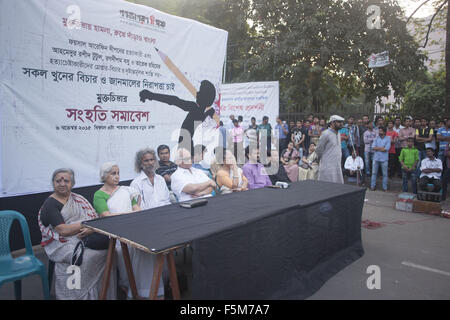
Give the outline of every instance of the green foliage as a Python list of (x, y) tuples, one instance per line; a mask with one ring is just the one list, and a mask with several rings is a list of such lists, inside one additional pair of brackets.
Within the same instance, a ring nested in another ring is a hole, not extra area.
[[(335, 110), (349, 110), (358, 113), (362, 106), (373, 105), (377, 99), (389, 95), (391, 86), (398, 104), (406, 92), (406, 84), (410, 79), (424, 79), (425, 68), (423, 62), (426, 56), (418, 51), (418, 44), (407, 32), (404, 13), (395, 0), (255, 0), (136, 0), (131, 2), (145, 4), (166, 12), (200, 21), (228, 31), (229, 35), (227, 58), (226, 82), (260, 81), (280, 81), (280, 100), (281, 112), (305, 112), (328, 113)], [(372, 3), (381, 7), (382, 30), (368, 30), (367, 25), (368, 16), (365, 11)], [(384, 51), (389, 51), (391, 65), (381, 68), (369, 69), (367, 59), (373, 53), (379, 53)]]
[(441, 116), (445, 116), (445, 70), (443, 66), (439, 70), (433, 73), (428, 73), (424, 79), (417, 81), (412, 80), (407, 83), (406, 88), (406, 93), (404, 98), (404, 102), (402, 106), (402, 113), (406, 114), (410, 114), (430, 117), (430, 116), (439, 118)]

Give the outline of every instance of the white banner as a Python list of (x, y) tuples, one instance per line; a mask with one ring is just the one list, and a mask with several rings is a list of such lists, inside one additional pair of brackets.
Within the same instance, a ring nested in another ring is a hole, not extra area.
[(279, 81), (273, 82), (258, 82), (242, 83), (222, 84), (221, 89), (220, 117), (226, 127), (230, 120), (229, 115), (234, 115), (236, 119), (241, 115), (243, 118), (243, 128), (246, 129), (250, 124), (251, 117), (256, 117), (256, 124), (261, 124), (263, 116), (268, 116), (269, 122), (274, 130), (276, 122), (276, 118), (279, 114)]
[(382, 67), (386, 66), (390, 64), (389, 53), (388, 51), (384, 51), (384, 52), (376, 54), (372, 54), (368, 59), (369, 64), (369, 68), (375, 68)]
[[(211, 105), (219, 98), (218, 90), (221, 82), (223, 64), (226, 52), (227, 32), (190, 20), (169, 15), (148, 7), (117, 0), (0, 0), (0, 197), (48, 191), (52, 190), (50, 179), (53, 170), (66, 166), (75, 170), (77, 187), (99, 184), (99, 166), (106, 161), (116, 161), (120, 168), (121, 181), (135, 178), (133, 162), (136, 151), (147, 146), (156, 149), (161, 143), (176, 147), (181, 127), (190, 131), (208, 128), (207, 137), (216, 132), (217, 115), (209, 109), (199, 111), (195, 95), (205, 79), (200, 100)], [(196, 133), (194, 141), (207, 143)]]

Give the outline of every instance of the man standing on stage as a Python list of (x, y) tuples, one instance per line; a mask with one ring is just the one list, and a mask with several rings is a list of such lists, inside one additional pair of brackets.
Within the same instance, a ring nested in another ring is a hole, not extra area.
[(320, 160), (318, 176), (318, 180), (340, 183), (344, 183), (341, 165), (341, 159), (342, 155), (341, 146), (341, 140), (338, 132), (343, 126), (344, 118), (334, 115), (329, 119), (330, 125), (329, 129), (325, 130), (320, 137), (316, 152)]

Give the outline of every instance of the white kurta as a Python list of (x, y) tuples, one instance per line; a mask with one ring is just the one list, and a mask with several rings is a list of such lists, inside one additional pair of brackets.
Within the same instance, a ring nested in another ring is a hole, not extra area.
[(325, 130), (320, 137), (316, 152), (320, 160), (319, 166), (318, 181), (326, 181), (338, 183), (344, 183), (342, 171), (341, 166), (341, 159), (342, 155), (340, 135), (329, 128), (330, 129)]

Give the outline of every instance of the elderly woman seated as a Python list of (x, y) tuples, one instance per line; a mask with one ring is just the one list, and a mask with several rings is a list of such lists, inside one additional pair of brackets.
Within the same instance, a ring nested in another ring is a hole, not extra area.
[[(100, 176), (101, 180), (104, 184), (94, 195), (94, 208), (101, 217), (127, 214), (141, 210), (139, 204), (141, 199), (138, 191), (132, 188), (125, 186), (119, 186), (120, 178), (120, 173), (118, 165), (113, 162), (108, 162), (103, 164), (100, 170)], [(150, 287), (153, 274), (154, 257), (150, 254), (144, 252), (133, 247), (129, 247), (129, 252), (139, 296), (148, 297), (150, 293)], [(125, 265), (122, 255), (121, 245), (118, 241), (116, 244), (116, 250), (118, 258), (117, 262), (119, 271), (119, 286), (128, 288), (128, 297), (132, 296)], [(160, 286), (158, 290), (158, 296), (164, 296), (164, 290), (162, 281), (160, 281)]]
[(307, 157), (304, 156), (302, 159), (299, 170), (299, 181), (308, 180), (317, 180), (318, 173), (319, 161), (318, 157), (315, 151), (316, 145), (312, 142), (309, 147), (309, 152)]
[(242, 169), (237, 166), (235, 157), (231, 151), (222, 149), (216, 149), (216, 163), (214, 164), (213, 175), (218, 187), (218, 193), (223, 194), (229, 193), (233, 192), (244, 191), (248, 190), (248, 183), (247, 179), (244, 175)]
[[(80, 239), (86, 239), (95, 235), (89, 230), (82, 226), (80, 222), (98, 218), (94, 209), (85, 198), (71, 191), (75, 183), (74, 172), (70, 169), (58, 169), (53, 173), (52, 180), (54, 191), (45, 201), (38, 215), (38, 222), (42, 236), (41, 244), (50, 260), (55, 261), (55, 291), (57, 299), (79, 299), (86, 300), (99, 298), (107, 253), (107, 250), (95, 250), (88, 248), (84, 248), (80, 268), (80, 288), (71, 290), (67, 287), (68, 278), (73, 275), (68, 272), (68, 267), (72, 265), (72, 256)], [(110, 290), (108, 290), (108, 299), (116, 299), (116, 277), (110, 277)]]

